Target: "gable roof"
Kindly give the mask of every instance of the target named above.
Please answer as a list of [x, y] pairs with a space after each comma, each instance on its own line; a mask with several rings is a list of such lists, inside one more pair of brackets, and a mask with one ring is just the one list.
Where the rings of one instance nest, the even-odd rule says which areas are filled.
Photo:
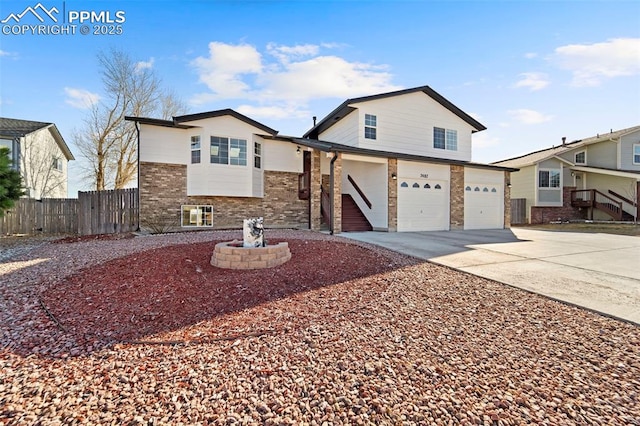
[[223, 109], [212, 111], [178, 116], [174, 116], [172, 120], [166, 120], [143, 117], [126, 116], [124, 120], [138, 122], [144, 124], [152, 125], [185, 129], [197, 127], [192, 125], [182, 124], [198, 120], [229, 115], [272, 135], [276, 135], [278, 131], [271, 128], [250, 118], [231, 109]]
[[509, 167], [523, 167], [535, 164], [568, 151], [585, 146], [597, 143], [616, 140], [623, 136], [640, 130], [640, 126], [636, 126], [602, 134], [598, 134], [589, 138], [581, 139], [549, 148], [536, 151], [520, 156], [491, 163], [491, 164]]
[[289, 136], [271, 136], [261, 135], [264, 139], [268, 139], [291, 143], [317, 149], [324, 152], [336, 152], [384, 158], [394, 158], [404, 160], [430, 162], [440, 164], [447, 164], [458, 165], [477, 168], [508, 171], [513, 172], [520, 170], [516, 168], [457, 160], [446, 159], [440, 158], [378, 150], [363, 148], [315, 139], [293, 137]]
[[40, 129], [49, 128], [60, 149], [68, 160], [75, 160], [75, 159], [64, 139], [57, 128], [55, 124], [52, 123], [0, 117], [0, 137], [15, 138], [23, 137]]
[[417, 92], [422, 92], [436, 101], [478, 131], [486, 130], [486, 127], [460, 109], [427, 85], [418, 87], [368, 96], [348, 99], [345, 101], [302, 136], [317, 139], [319, 134], [332, 126], [351, 112], [357, 108], [350, 106], [352, 104], [365, 102], [392, 97], [404, 95]]

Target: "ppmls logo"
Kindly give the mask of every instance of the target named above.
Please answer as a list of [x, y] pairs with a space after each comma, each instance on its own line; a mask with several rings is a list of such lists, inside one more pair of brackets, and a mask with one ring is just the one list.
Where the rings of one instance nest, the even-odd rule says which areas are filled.
[[58, 22], [57, 18], [53, 15], [59, 13], [59, 10], [55, 7], [53, 7], [49, 10], [40, 3], [33, 7], [29, 6], [20, 14], [11, 13], [4, 20], [0, 21], [3, 24], [8, 24], [12, 19], [15, 23], [19, 23], [24, 16], [28, 14], [34, 15], [36, 19], [42, 23], [46, 22], [42, 15], [49, 17], [54, 23]]
[[125, 11], [68, 10], [66, 6], [66, 2], [62, 2], [61, 9], [55, 6], [48, 8], [39, 2], [34, 6], [27, 6], [23, 11], [11, 13], [1, 20], [3, 35], [73, 35], [78, 32], [83, 35], [119, 35], [123, 33], [122, 25], [126, 20]]

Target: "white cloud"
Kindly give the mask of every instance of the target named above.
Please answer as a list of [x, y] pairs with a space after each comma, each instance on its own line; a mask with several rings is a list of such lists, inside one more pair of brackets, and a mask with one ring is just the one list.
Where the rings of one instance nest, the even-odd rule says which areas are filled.
[[[386, 67], [364, 63], [352, 62], [338, 56], [321, 55], [321, 50], [340, 46], [335, 44], [283, 46], [271, 43], [266, 46], [266, 57], [261, 54], [256, 47], [245, 44], [234, 45], [211, 41], [209, 45], [209, 57], [197, 57], [192, 63], [199, 75], [200, 81], [206, 84], [210, 91], [198, 94], [191, 99], [192, 104], [201, 104], [226, 99], [251, 98], [262, 106], [251, 108], [255, 111], [275, 117], [285, 111], [297, 116], [303, 113], [307, 102], [312, 99], [329, 98], [347, 98], [384, 92], [401, 88], [390, 83], [392, 76]], [[245, 112], [251, 106], [245, 105]]]
[[555, 49], [555, 55], [560, 67], [569, 70], [573, 73], [572, 85], [578, 87], [599, 85], [605, 79], [624, 76], [640, 75], [640, 38], [615, 38], [605, 42], [590, 44], [577, 44], [562, 46]]
[[538, 55], [537, 53], [529, 52], [527, 53], [525, 53], [524, 57], [527, 59], [532, 59], [537, 57]]
[[153, 66], [155, 62], [155, 58], [151, 57], [149, 61], [140, 61], [136, 63], [135, 68], [136, 73], [139, 72], [144, 69], [151, 69]]
[[509, 110], [507, 113], [516, 121], [522, 124], [532, 125], [533, 124], [538, 124], [552, 120], [553, 116], [544, 114], [540, 112], [534, 110], [526, 109], [518, 109], [514, 110]]
[[548, 86], [550, 83], [547, 75], [543, 73], [530, 72], [520, 74], [521, 78], [515, 85], [516, 88], [523, 87], [528, 88], [532, 91], [540, 90]]
[[0, 50], [0, 57], [3, 56], [9, 56], [10, 54], [9, 52], [2, 50]]
[[263, 106], [242, 105], [236, 108], [236, 110], [241, 113], [250, 117], [261, 118], [278, 119], [301, 118], [310, 117], [312, 114], [307, 110], [296, 108], [295, 105], [289, 106], [285, 105], [285, 106], [274, 105], [268, 106]]
[[98, 94], [87, 91], [89, 90], [66, 87], [64, 89], [67, 99], [64, 101], [68, 104], [76, 108], [83, 109], [88, 109], [100, 100], [100, 96]]

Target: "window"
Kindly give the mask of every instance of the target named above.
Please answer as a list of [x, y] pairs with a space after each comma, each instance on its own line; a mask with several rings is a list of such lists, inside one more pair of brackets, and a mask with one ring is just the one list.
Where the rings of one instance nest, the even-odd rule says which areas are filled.
[[63, 167], [63, 163], [61, 159], [54, 156], [52, 164], [52, 168], [55, 170], [62, 171]]
[[434, 148], [439, 149], [444, 149], [453, 151], [457, 151], [457, 131], [443, 128], [434, 127], [433, 142]]
[[560, 170], [539, 170], [538, 187], [541, 188], [560, 188]]
[[201, 162], [200, 140], [200, 136], [192, 136], [191, 139], [191, 162], [192, 164], [196, 164]]
[[246, 140], [236, 139], [229, 139], [229, 165], [236, 165], [245, 166], [247, 163], [247, 145]]
[[582, 151], [575, 154], [575, 164], [586, 164], [586, 151]]
[[260, 169], [261, 167], [261, 144], [257, 142], [254, 142], [254, 167]]
[[373, 140], [377, 139], [377, 116], [369, 114], [365, 114], [365, 123], [364, 134], [366, 139], [373, 139]]
[[181, 210], [181, 223], [182, 227], [212, 227], [213, 225], [212, 221], [213, 211], [213, 207], [210, 205], [182, 205]]
[[633, 149], [633, 164], [640, 164], [640, 144], [634, 144]]
[[213, 164], [224, 164], [245, 166], [247, 163], [247, 141], [243, 139], [227, 138], [223, 137], [211, 136], [210, 149], [210, 162]]

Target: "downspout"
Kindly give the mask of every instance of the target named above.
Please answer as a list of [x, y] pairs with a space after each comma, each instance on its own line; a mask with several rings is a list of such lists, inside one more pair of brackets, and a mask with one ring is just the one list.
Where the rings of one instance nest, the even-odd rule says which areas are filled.
[[334, 151], [334, 155], [330, 162], [330, 234], [333, 235], [334, 233], [334, 224], [335, 220], [334, 216], [334, 208], [335, 202], [334, 191], [335, 187], [334, 182], [334, 164], [338, 157], [338, 153]]
[[140, 176], [140, 130], [138, 121], [133, 121], [136, 129], [137, 141], [137, 180], [138, 184], [137, 199], [138, 210], [137, 211], [137, 218], [138, 226], [136, 230], [138, 232], [140, 232], [140, 215], [141, 205], [140, 201], [141, 195], [140, 197], [141, 188], [140, 190], [141, 185]]

